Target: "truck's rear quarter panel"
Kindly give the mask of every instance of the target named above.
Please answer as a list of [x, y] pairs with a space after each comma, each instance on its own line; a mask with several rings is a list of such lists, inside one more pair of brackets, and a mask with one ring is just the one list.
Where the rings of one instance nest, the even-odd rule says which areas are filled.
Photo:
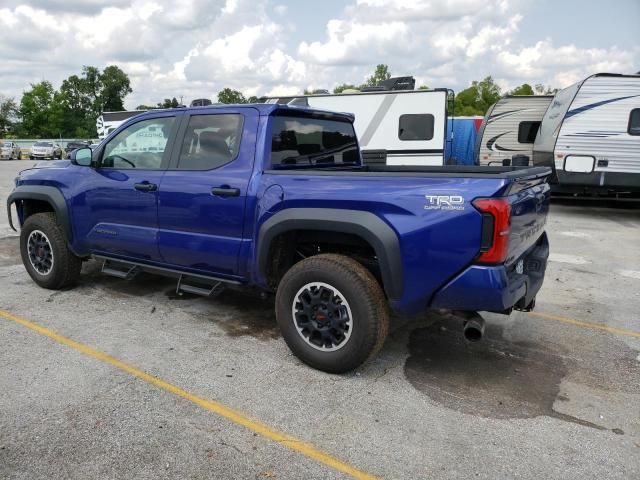
[[[284, 194], [282, 200], [274, 202], [267, 194], [260, 201], [258, 227], [281, 209], [288, 208], [322, 208], [359, 210], [373, 213], [385, 221], [397, 234], [401, 243], [404, 286], [401, 298], [392, 301], [392, 307], [406, 312], [423, 310], [428, 304], [430, 298], [437, 289], [474, 261], [479, 252], [482, 217], [471, 203], [475, 197], [491, 196], [506, 185], [506, 180], [499, 178], [470, 178], [446, 176], [389, 176], [339, 172], [285, 172], [281, 173], [265, 173], [262, 181], [263, 193], [267, 186], [280, 185]], [[463, 200], [457, 204], [458, 197]]]

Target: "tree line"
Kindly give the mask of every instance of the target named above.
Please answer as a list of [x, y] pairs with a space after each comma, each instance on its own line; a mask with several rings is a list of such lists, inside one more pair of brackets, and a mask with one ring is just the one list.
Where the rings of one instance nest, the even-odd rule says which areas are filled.
[[[32, 84], [24, 93], [19, 103], [13, 98], [0, 96], [0, 137], [27, 138], [91, 138], [96, 136], [96, 119], [102, 112], [124, 110], [124, 99], [132, 91], [128, 75], [117, 66], [111, 65], [101, 71], [96, 67], [84, 66], [80, 75], [72, 75], [63, 81], [58, 90], [47, 80]], [[493, 77], [489, 76], [481, 80], [472, 82], [469, 87], [450, 97], [449, 111], [458, 116], [484, 115], [490, 106], [504, 95], [534, 95], [555, 93], [556, 89], [540, 84], [533, 86], [526, 83], [504, 93]], [[335, 87], [332, 93], [337, 94], [349, 89], [360, 89], [367, 86], [373, 86], [392, 77], [388, 65], [379, 64], [362, 85], [346, 82]], [[260, 100], [255, 96], [245, 96], [242, 92], [226, 87], [217, 93], [217, 103], [230, 104], [255, 103]], [[138, 105], [137, 110], [147, 110], [155, 108], [177, 108], [181, 103], [174, 97], [165, 99], [155, 105]], [[429, 89], [425, 84], [418, 89]], [[305, 90], [305, 94], [313, 93]]]
[[132, 91], [128, 75], [117, 66], [111, 65], [101, 70], [91, 66], [84, 66], [80, 75], [72, 75], [65, 79], [57, 91], [47, 79], [30, 85], [29, 89], [24, 92], [19, 104], [12, 98], [0, 98], [0, 134], [9, 130], [14, 138], [59, 138], [64, 137], [91, 138], [96, 136], [96, 120], [102, 111], [124, 110], [124, 98]]

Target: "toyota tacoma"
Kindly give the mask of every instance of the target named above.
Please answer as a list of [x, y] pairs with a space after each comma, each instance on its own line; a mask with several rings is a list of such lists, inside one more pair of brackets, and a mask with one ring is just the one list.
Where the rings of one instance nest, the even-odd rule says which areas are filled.
[[14, 205], [19, 223], [21, 256], [27, 272], [39, 286], [50, 289], [68, 288], [79, 280], [82, 262], [92, 257], [101, 262], [103, 272], [126, 280], [143, 271], [176, 277], [178, 291], [206, 295], [217, 295], [225, 284], [244, 285], [275, 296], [276, 317], [284, 339], [295, 355], [314, 368], [335, 373], [353, 370], [382, 348], [388, 329], [390, 311], [411, 315], [429, 309], [460, 311], [476, 329], [467, 338], [478, 338], [478, 310], [508, 314], [514, 309], [531, 310], [544, 277], [549, 249], [545, 227], [549, 204], [548, 168], [500, 167], [398, 167], [364, 165], [353, 128], [353, 115], [278, 104], [260, 105], [212, 106], [151, 111], [129, 119], [93, 150], [84, 147], [74, 151], [70, 160], [45, 162], [20, 173], [8, 201], [10, 224]]

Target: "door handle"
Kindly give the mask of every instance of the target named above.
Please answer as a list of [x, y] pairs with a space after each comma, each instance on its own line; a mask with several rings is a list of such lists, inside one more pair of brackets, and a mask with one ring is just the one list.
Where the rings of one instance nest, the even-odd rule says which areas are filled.
[[238, 197], [240, 194], [240, 189], [227, 186], [216, 187], [212, 188], [211, 193], [213, 196], [226, 197]]
[[157, 186], [156, 184], [145, 182], [141, 182], [143, 183], [138, 183], [134, 184], [134, 188], [139, 191], [144, 192], [151, 192], [156, 191], [158, 187]]

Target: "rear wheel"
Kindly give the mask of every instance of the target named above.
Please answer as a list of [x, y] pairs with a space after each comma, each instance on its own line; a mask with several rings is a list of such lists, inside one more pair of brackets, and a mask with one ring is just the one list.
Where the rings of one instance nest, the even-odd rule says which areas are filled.
[[82, 264], [82, 260], [69, 250], [64, 233], [56, 221], [54, 213], [46, 212], [29, 216], [22, 227], [20, 237], [20, 246], [22, 261], [27, 271], [36, 284], [46, 289], [61, 289], [75, 284], [79, 277]]
[[284, 276], [279, 285], [276, 296], [276, 316], [284, 339], [295, 355], [310, 366], [331, 373], [343, 373], [358, 367], [381, 348], [387, 335], [389, 319], [388, 309], [382, 289], [371, 273], [355, 260], [341, 255], [328, 254], [310, 257], [294, 265]]

